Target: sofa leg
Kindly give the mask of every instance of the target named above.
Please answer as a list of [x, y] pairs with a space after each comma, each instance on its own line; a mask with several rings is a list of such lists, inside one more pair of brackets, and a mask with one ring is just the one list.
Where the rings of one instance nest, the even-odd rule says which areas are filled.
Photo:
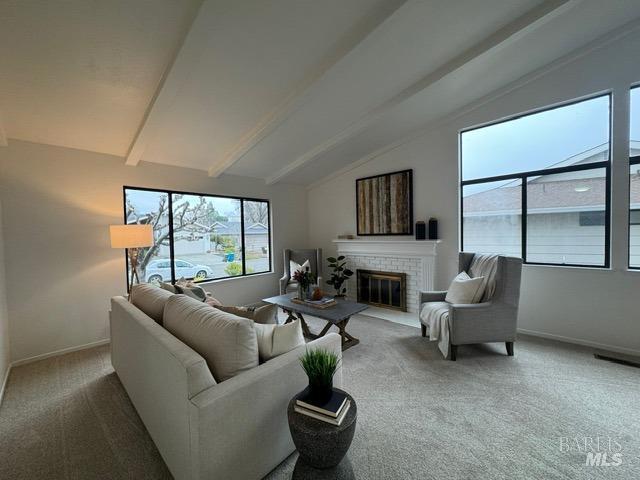
[[426, 337], [426, 326], [423, 324], [421, 324], [421, 329], [422, 337]]
[[506, 348], [508, 356], [514, 356], [514, 342], [506, 342]]
[[457, 345], [450, 345], [450, 360], [452, 361], [456, 361], [457, 349]]

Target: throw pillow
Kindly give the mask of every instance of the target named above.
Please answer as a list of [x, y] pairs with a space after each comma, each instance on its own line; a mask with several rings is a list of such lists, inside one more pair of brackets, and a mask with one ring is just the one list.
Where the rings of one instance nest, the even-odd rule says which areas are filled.
[[207, 297], [206, 293], [203, 288], [195, 286], [183, 286], [176, 284], [174, 287], [177, 294], [183, 294], [202, 302], [206, 301]]
[[470, 304], [479, 302], [484, 292], [485, 278], [481, 277], [472, 278], [465, 272], [460, 272], [453, 280], [445, 297], [445, 301], [454, 304]]
[[222, 306], [222, 304], [219, 300], [208, 294], [205, 303], [213, 307], [218, 306]]
[[172, 295], [167, 302], [164, 312], [164, 326], [168, 331], [203, 357], [216, 381], [220, 382], [253, 368], [259, 364], [259, 357], [256, 332], [253, 321], [230, 314], [211, 307], [204, 303], [183, 295]]
[[290, 323], [282, 325], [268, 324], [269, 325], [256, 324], [254, 325], [257, 337], [259, 356], [261, 361], [266, 361], [279, 355], [289, 352], [297, 347], [305, 344], [300, 322], [298, 319]]
[[301, 265], [296, 262], [292, 260], [290, 260], [290, 274], [292, 278], [294, 274], [297, 271], [302, 271], [302, 272], [306, 271], [306, 267], [310, 269], [310, 262], [308, 259], [304, 261], [302, 265]]
[[246, 307], [232, 306], [214, 305], [215, 308], [241, 317], [250, 319], [259, 324], [277, 324], [277, 319], [278, 307], [275, 305], [266, 305], [258, 307]]
[[173, 294], [179, 293], [176, 290], [175, 286], [169, 283], [164, 282], [160, 282], [160, 287], [164, 290], [171, 292]]

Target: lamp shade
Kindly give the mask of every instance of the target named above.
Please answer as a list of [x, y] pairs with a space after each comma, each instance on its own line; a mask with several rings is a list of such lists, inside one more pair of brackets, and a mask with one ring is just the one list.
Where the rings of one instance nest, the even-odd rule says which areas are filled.
[[110, 230], [111, 248], [133, 248], [153, 246], [154, 242], [153, 231], [152, 225], [111, 225]]

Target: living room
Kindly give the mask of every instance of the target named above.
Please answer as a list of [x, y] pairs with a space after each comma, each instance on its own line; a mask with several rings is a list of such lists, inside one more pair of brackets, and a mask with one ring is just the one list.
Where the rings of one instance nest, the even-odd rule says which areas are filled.
[[[640, 3], [633, 1], [456, 0], [451, 2], [386, 0], [242, 2], [200, 1], [50, 2], [32, 1], [0, 4], [0, 295], [0, 478], [637, 478], [640, 474], [640, 418], [636, 407], [640, 348], [637, 299], [640, 283], [639, 156], [640, 124]], [[234, 352], [211, 364], [229, 345], [210, 353], [216, 340], [173, 326], [167, 312], [192, 307], [204, 318], [220, 310], [173, 295], [156, 320], [129, 296], [132, 284], [183, 286], [182, 277], [207, 300], [241, 315], [264, 309], [278, 314], [265, 330], [257, 319], [241, 323], [244, 329], [295, 332], [280, 354], [257, 352], [250, 371], [220, 371]], [[342, 425], [311, 424], [305, 434], [302, 414], [288, 411], [289, 401], [312, 382], [300, 364], [303, 353], [325, 349], [338, 360], [332, 385], [351, 402]], [[445, 301], [444, 292], [480, 283], [463, 251], [496, 260], [495, 298], [481, 292], [469, 301]], [[364, 298], [366, 272], [398, 276], [402, 301]], [[291, 301], [316, 293], [292, 282], [306, 261], [318, 295], [338, 304], [322, 309]], [[466, 315], [485, 333], [493, 321], [505, 327], [482, 340], [462, 340], [454, 323]], [[152, 243], [119, 245], [109, 227], [144, 226]], [[390, 215], [371, 212], [393, 191]], [[481, 311], [507, 292], [509, 308]], [[346, 268], [353, 274], [338, 285], [326, 283]], [[339, 456], [337, 464], [316, 468], [332, 454]]]

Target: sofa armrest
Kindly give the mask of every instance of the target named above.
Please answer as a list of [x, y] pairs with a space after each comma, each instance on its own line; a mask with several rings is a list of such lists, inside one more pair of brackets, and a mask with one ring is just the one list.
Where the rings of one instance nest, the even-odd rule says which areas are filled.
[[[218, 478], [231, 479], [262, 478], [295, 450], [288, 428], [287, 407], [291, 398], [307, 386], [308, 380], [298, 360], [306, 349], [323, 348], [331, 351], [342, 357], [340, 335], [331, 333], [275, 358], [253, 369], [218, 384], [202, 392], [191, 399], [190, 420], [192, 435], [192, 457], [195, 465], [199, 465], [199, 478]], [[342, 370], [340, 366], [334, 377], [334, 386], [342, 387]], [[251, 460], [247, 461], [247, 452], [251, 452]]]
[[428, 291], [424, 292], [422, 290], [419, 294], [419, 305], [430, 302], [441, 302], [445, 301], [445, 296], [446, 298], [447, 291]]
[[451, 304], [449, 318], [450, 340], [452, 345], [504, 341], [515, 341], [517, 322], [517, 309], [503, 303], [486, 302], [475, 304]]

